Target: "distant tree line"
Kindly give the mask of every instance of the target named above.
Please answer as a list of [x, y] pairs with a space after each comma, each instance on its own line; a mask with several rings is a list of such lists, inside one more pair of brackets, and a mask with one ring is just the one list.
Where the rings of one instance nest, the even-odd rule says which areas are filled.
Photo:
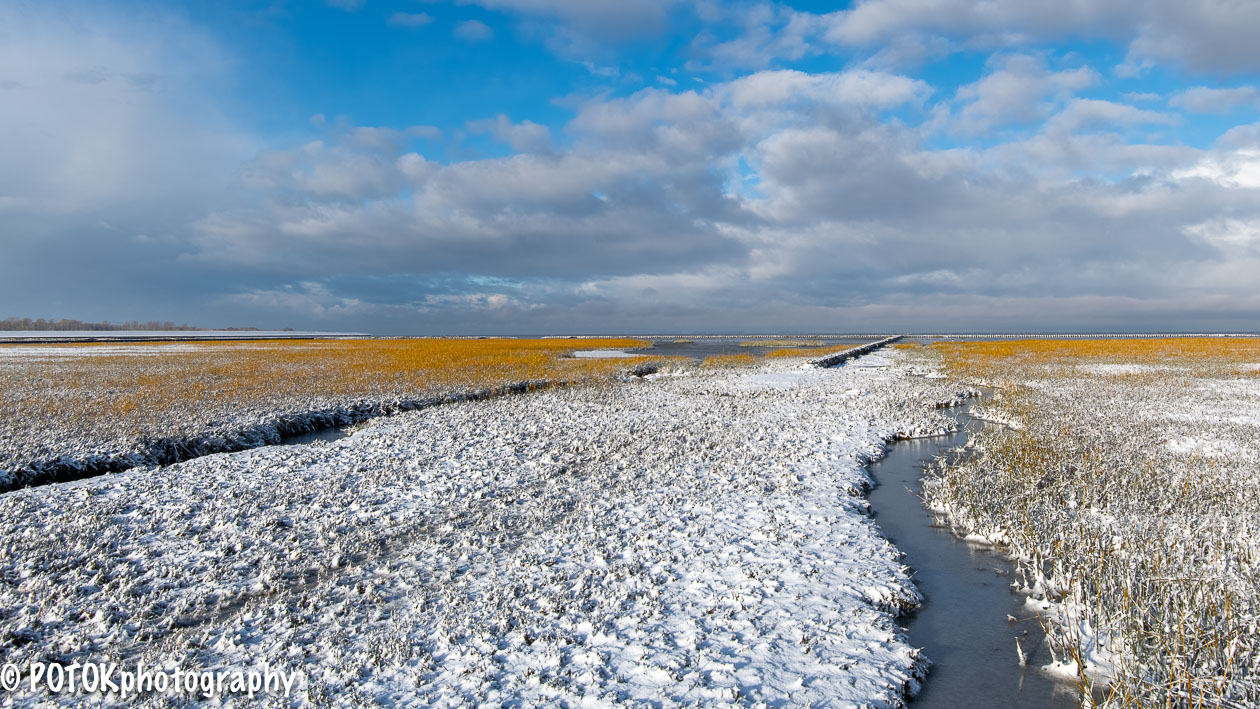
[[177, 325], [170, 321], [131, 321], [112, 325], [109, 321], [97, 323], [68, 319], [53, 320], [10, 317], [0, 321], [0, 331], [172, 331], [194, 331], [200, 328], [184, 324]]

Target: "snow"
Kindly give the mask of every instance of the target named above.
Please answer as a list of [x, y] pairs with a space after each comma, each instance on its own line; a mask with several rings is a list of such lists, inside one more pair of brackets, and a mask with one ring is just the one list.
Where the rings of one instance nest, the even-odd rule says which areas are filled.
[[1171, 439], [1164, 445], [1173, 453], [1190, 456], [1199, 456], [1215, 458], [1240, 455], [1244, 452], [1242, 446], [1234, 441], [1190, 436], [1182, 438]]
[[1127, 363], [1107, 363], [1103, 364], [1092, 364], [1083, 366], [1082, 369], [1090, 373], [1105, 375], [1123, 375], [1147, 373], [1157, 371], [1159, 368], [1147, 365]]
[[572, 354], [576, 358], [590, 358], [594, 359], [605, 358], [632, 358], [645, 356], [643, 354], [633, 353], [629, 353], [621, 350], [601, 349], [596, 350], [584, 350], [576, 351]]
[[740, 378], [734, 385], [745, 390], [772, 389], [789, 389], [800, 385], [807, 376], [807, 370], [797, 370], [795, 371], [776, 371], [752, 374]]
[[[861, 496], [870, 483], [864, 467], [895, 436], [945, 428], [949, 420], [933, 410], [938, 385], [902, 372], [897, 354], [875, 353], [880, 368], [801, 369], [785, 364], [559, 390], [456, 403], [375, 420], [344, 440], [307, 446], [273, 446], [0, 495], [0, 573], [0, 637], [27, 639], [9, 646], [6, 661], [19, 663], [51, 653], [67, 661], [112, 658], [211, 668], [247, 667], [264, 661], [302, 669], [296, 700], [344, 705], [570, 704], [809, 704], [839, 706], [901, 706], [925, 671], [925, 662], [897, 626], [896, 616], [920, 601], [895, 548], [880, 535]], [[10, 696], [19, 706], [45, 703], [50, 697], [19, 692]]]

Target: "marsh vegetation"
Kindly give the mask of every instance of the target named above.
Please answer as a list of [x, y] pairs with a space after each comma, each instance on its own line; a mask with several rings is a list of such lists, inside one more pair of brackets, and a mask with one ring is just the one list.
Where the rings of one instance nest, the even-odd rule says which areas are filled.
[[923, 488], [929, 506], [947, 513], [958, 530], [1002, 544], [1019, 559], [1019, 584], [1039, 603], [1059, 669], [1072, 674], [1086, 691], [1097, 691], [1112, 706], [1252, 706], [1260, 699], [1260, 450], [1260, 342], [1254, 339], [1189, 338], [1152, 340], [1016, 341], [936, 345], [914, 356], [936, 361], [956, 378], [995, 387], [995, 397], [977, 413], [1008, 426], [977, 435], [971, 443], [972, 454], [936, 465]]
[[428, 401], [514, 386], [603, 381], [625, 368], [624, 361], [563, 357], [577, 346], [596, 348], [632, 348], [650, 345], [646, 341], [619, 338], [572, 341], [557, 339], [407, 339], [199, 342], [124, 344], [0, 345], [0, 458], [1, 488], [39, 477], [40, 471], [67, 465], [120, 465], [154, 463], [150, 451], [202, 446], [208, 449], [233, 450], [278, 440], [282, 434], [323, 425], [348, 422], [385, 411], [415, 408]]

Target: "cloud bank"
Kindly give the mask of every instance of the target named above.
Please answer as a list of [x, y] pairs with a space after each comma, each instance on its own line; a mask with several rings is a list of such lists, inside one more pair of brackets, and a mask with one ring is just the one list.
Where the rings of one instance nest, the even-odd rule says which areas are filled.
[[[1240, 3], [1066, 3], [870, 0], [831, 15], [799, 12], [783, 6], [649, 1], [606, 6], [556, 0], [481, 0], [455, 4], [550, 28], [543, 41], [560, 63], [586, 61], [581, 48], [668, 36], [678, 17], [704, 26], [668, 79], [619, 88], [555, 97], [568, 113], [560, 122], [503, 111], [471, 115], [455, 126], [373, 125], [320, 120], [311, 139], [258, 135], [234, 120], [208, 89], [242, 71], [219, 40], [171, 16], [94, 17], [71, 29], [34, 10], [7, 11], [0, 48], [0, 132], [10, 159], [0, 166], [0, 218], [6, 238], [0, 295], [13, 314], [198, 319], [210, 324], [254, 324], [415, 333], [928, 330], [1260, 330], [1260, 124], [1251, 123], [1260, 93], [1246, 80], [1260, 68], [1260, 50], [1238, 28], [1256, 27], [1259, 11]], [[383, 14], [381, 32], [445, 26], [437, 9]], [[1071, 36], [1091, 37], [1119, 48], [1114, 64], [1047, 45]], [[1133, 76], [1166, 69], [1186, 78], [1168, 94], [1124, 89]], [[959, 54], [984, 57], [970, 73], [943, 82], [924, 69]], [[487, 14], [448, 25], [463, 40], [501, 41]], [[462, 137], [492, 146], [481, 156], [441, 155], [432, 145]], [[1203, 141], [1186, 138], [1201, 116], [1242, 116]], [[371, 6], [338, 2], [338, 12], [368, 13]]]

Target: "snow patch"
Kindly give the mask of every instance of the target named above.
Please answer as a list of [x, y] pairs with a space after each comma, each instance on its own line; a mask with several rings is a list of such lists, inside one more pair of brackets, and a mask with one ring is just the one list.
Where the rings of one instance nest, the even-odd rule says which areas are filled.
[[573, 352], [573, 357], [581, 359], [622, 358], [635, 358], [645, 356], [639, 353], [629, 353], [621, 350], [603, 349], [597, 350], [582, 350]]

